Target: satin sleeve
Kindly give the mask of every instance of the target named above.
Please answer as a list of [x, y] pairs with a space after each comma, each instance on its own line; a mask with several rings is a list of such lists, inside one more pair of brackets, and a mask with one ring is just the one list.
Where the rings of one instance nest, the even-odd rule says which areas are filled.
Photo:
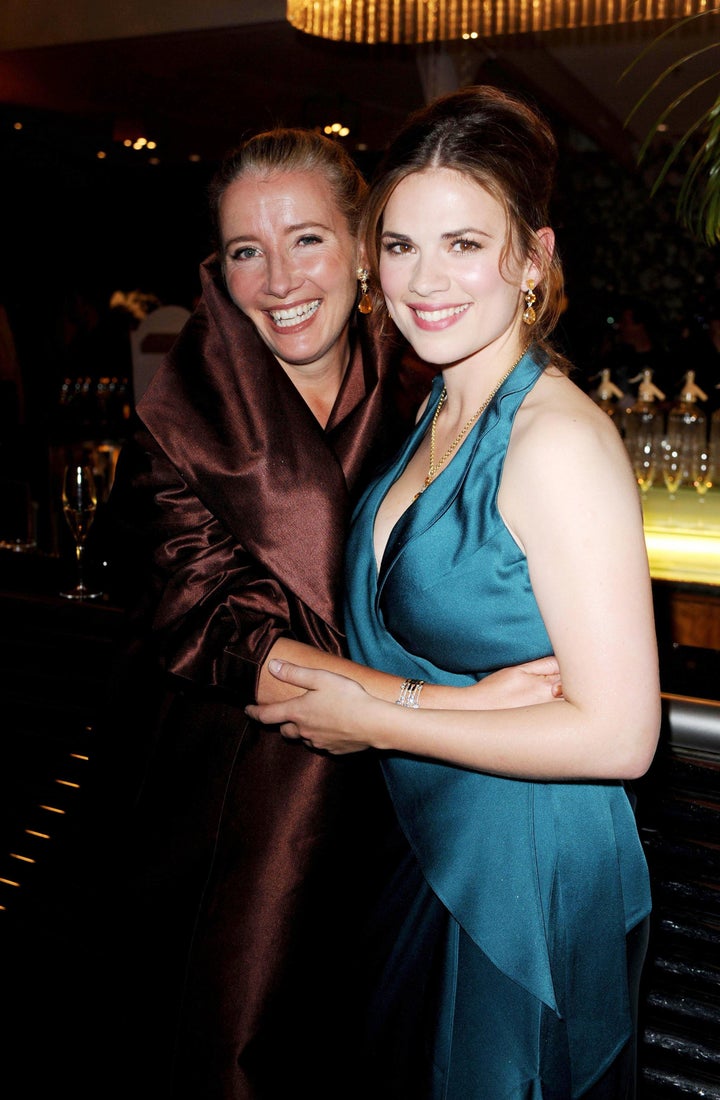
[[254, 699], [260, 670], [278, 637], [299, 637], [336, 652], [339, 642], [327, 625], [319, 622], [273, 575], [244, 548], [203, 501], [189, 487], [150, 434], [141, 430], [121, 454], [110, 501], [113, 528], [123, 532], [125, 571], [129, 589], [134, 589], [134, 619], [148, 628], [165, 671], [196, 684], [221, 688]]

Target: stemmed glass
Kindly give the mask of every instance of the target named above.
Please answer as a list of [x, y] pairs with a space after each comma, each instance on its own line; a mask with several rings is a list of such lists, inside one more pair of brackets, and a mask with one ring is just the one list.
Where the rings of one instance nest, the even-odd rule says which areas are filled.
[[652, 430], [645, 431], [639, 430], [630, 441], [630, 455], [634, 472], [641, 493], [641, 497], [644, 508], [647, 498], [647, 493], [652, 486], [656, 478], [658, 462], [657, 441]]
[[705, 495], [713, 486], [716, 474], [714, 460], [710, 446], [703, 444], [695, 449], [691, 457], [691, 476], [693, 485], [698, 494], [700, 506], [705, 503]]
[[88, 588], [84, 580], [84, 551], [88, 532], [93, 522], [97, 505], [97, 491], [93, 472], [89, 466], [81, 464], [73, 464], [66, 467], [63, 477], [62, 496], [63, 511], [74, 540], [77, 566], [77, 583], [73, 589], [59, 593], [62, 597], [75, 600], [88, 600], [98, 598], [103, 593]]
[[669, 501], [674, 501], [676, 493], [682, 484], [684, 473], [684, 457], [682, 453], [681, 442], [675, 438], [666, 438], [663, 442], [663, 477]]

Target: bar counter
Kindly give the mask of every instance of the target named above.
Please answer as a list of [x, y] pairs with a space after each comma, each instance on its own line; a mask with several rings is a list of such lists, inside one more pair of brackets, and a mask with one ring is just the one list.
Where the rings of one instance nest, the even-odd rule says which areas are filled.
[[654, 579], [715, 586], [720, 590], [720, 490], [710, 491], [702, 498], [691, 488], [682, 487], [671, 501], [667, 490], [654, 486], [648, 493], [643, 503], [644, 526], [651, 572]]
[[669, 693], [685, 694], [710, 699], [720, 699], [720, 490], [710, 490], [703, 499], [691, 488], [681, 488], [672, 500], [664, 488], [652, 487], [643, 501], [645, 535], [653, 587], [663, 689]]

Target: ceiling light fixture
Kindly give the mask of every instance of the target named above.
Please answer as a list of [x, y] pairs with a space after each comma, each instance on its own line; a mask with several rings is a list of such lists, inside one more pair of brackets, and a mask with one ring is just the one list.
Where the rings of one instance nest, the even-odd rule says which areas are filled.
[[717, 0], [288, 0], [286, 11], [289, 23], [300, 31], [329, 40], [369, 44], [383, 43], [413, 45], [426, 43], [546, 31], [672, 20], [710, 9]]

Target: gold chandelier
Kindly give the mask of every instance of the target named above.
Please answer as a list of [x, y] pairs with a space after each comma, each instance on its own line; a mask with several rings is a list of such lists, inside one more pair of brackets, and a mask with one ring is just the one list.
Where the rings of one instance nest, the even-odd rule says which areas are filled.
[[710, 9], [717, 0], [287, 0], [287, 19], [293, 27], [309, 34], [337, 41], [371, 44], [385, 43], [410, 45], [452, 40], [465, 40], [523, 33], [669, 20], [674, 20]]

